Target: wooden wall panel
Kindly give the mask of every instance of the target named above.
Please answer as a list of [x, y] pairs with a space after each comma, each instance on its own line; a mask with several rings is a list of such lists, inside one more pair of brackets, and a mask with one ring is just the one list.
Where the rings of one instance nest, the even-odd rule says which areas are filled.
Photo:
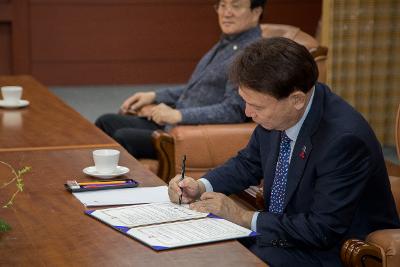
[[12, 60], [11, 55], [11, 22], [12, 18], [11, 5], [9, 0], [0, 0], [0, 74], [12, 74], [11, 65]]
[[120, 84], [135, 83], [184, 82], [190, 74], [199, 58], [211, 47], [219, 35], [218, 25], [215, 24], [216, 16], [210, 1], [172, 1], [168, 2], [118, 1], [111, 1], [100, 3], [90, 4], [86, 1], [79, 4], [67, 3], [56, 5], [37, 1], [31, 7], [32, 20], [31, 24], [32, 40], [32, 69], [34, 77], [42, 77], [47, 76], [44, 83], [53, 84], [100, 84], [115, 83]]
[[[205, 52], [196, 50], [212, 45], [214, 40], [220, 35], [216, 25], [214, 12], [210, 12], [208, 6], [197, 7], [190, 20], [186, 14], [191, 13], [191, 6], [183, 6], [179, 7], [159, 5], [155, 7], [130, 5], [126, 6], [107, 6], [80, 6], [32, 7], [31, 12], [33, 19], [31, 23], [32, 35], [32, 61], [52, 61], [56, 60], [67, 61], [96, 61], [100, 60], [119, 61], [144, 60], [185, 60], [200, 56]], [[206, 36], [207, 38], [198, 37]]]
[[286, 24], [293, 25], [299, 27], [304, 31], [308, 33], [313, 36], [315, 35], [322, 12], [322, 0], [267, 0], [267, 8], [265, 14], [265, 21], [272, 23]]
[[13, 73], [18, 74], [31, 74], [31, 53], [30, 55], [31, 48], [30, 35], [29, 24], [31, 19], [29, 11], [29, 5], [30, 7], [29, 0], [12, 0], [12, 33], [11, 39], [12, 43], [12, 67]]
[[[220, 34], [216, 14], [213, 8], [214, 0], [0, 0], [0, 8], [6, 6], [7, 10], [0, 10], [0, 38], [11, 40], [11, 56], [5, 58], [10, 64], [0, 65], [0, 73], [9, 71], [13, 74], [29, 73], [48, 85], [120, 84], [157, 83], [182, 83], [186, 81], [199, 59], [217, 40]], [[316, 29], [321, 12], [321, 0], [268, 0], [266, 12], [263, 22], [290, 24], [294, 25], [313, 35]], [[9, 17], [6, 25], [11, 25], [11, 30], [1, 22], [1, 16]], [[6, 50], [0, 46], [0, 56]]]
[[[209, 4], [194, 5], [189, 3], [168, 5], [164, 4], [124, 4], [117, 1], [113, 4], [79, 5], [31, 5], [31, 15], [33, 19], [31, 23], [32, 41], [32, 57], [33, 75], [39, 77], [48, 73], [53, 73], [46, 81], [51, 84], [64, 83], [62, 77], [70, 78], [73, 83], [83, 78], [82, 83], [143, 83], [184, 81], [189, 75], [198, 60], [213, 44], [219, 35], [215, 12], [211, 9]], [[124, 69], [133, 67], [142, 69]], [[85, 70], [86, 75], [82, 75], [82, 70]], [[98, 79], [100, 72], [103, 76]]]
[[3, 74], [11, 74], [11, 24], [9, 23], [1, 23], [0, 21], [0, 75]]

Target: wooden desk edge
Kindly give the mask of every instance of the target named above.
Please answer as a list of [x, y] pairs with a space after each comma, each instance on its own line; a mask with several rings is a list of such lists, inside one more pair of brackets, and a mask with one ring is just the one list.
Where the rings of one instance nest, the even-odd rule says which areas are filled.
[[77, 145], [56, 146], [35, 147], [28, 147], [8, 148], [0, 148], [0, 152], [20, 152], [27, 151], [48, 150], [56, 150], [71, 149], [92, 148], [113, 147], [122, 147], [117, 143], [111, 143], [107, 144], [97, 144]]

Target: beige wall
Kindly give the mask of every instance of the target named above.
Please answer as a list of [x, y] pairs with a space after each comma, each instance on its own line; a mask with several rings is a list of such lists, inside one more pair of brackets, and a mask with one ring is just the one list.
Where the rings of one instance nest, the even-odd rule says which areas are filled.
[[332, 86], [333, 90], [346, 99], [358, 110], [362, 113], [372, 126], [378, 138], [383, 144], [392, 145], [394, 141], [395, 118], [400, 99], [400, 0], [382, 0], [378, 1], [370, 0], [359, 1], [355, 0], [324, 0], [323, 21], [323, 44], [329, 47], [328, 76], [328, 84]]

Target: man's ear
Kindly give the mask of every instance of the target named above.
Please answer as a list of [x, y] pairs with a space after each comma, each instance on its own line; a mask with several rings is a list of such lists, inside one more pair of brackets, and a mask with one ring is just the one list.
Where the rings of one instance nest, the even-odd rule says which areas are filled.
[[261, 15], [263, 11], [263, 8], [259, 6], [251, 10], [254, 16], [254, 18], [258, 24]]
[[304, 92], [300, 91], [296, 91], [289, 95], [289, 100], [292, 105], [296, 110], [300, 110], [305, 106], [306, 102], [306, 95]]

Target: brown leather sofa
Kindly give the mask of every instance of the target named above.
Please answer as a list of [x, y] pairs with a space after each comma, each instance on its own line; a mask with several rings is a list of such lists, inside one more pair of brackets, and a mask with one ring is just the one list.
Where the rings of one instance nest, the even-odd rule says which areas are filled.
[[[347, 267], [396, 267], [400, 266], [400, 229], [385, 229], [372, 232], [367, 236], [365, 240], [350, 239], [343, 244], [341, 252], [341, 257], [343, 264]], [[392, 192], [396, 203], [398, 213], [400, 214], [400, 167], [388, 162], [390, 167], [388, 168]], [[400, 104], [397, 111], [396, 128], [396, 145], [398, 158], [400, 158]]]
[[[255, 127], [255, 123], [232, 124], [197, 125], [187, 126], [178, 126], [174, 128], [168, 133], [161, 131], [154, 132], [153, 137], [154, 144], [157, 149], [158, 163], [146, 160], [141, 161], [160, 177], [167, 182], [180, 171], [180, 165], [183, 154], [187, 154], [186, 169], [186, 175], [191, 177], [198, 178], [207, 171], [221, 164], [234, 155], [247, 143], [252, 132]], [[296, 27], [287, 25], [275, 24], [263, 24], [261, 26], [263, 38], [269, 37], [282, 36], [293, 40], [307, 47], [313, 55], [318, 65], [320, 74], [319, 80], [323, 82], [326, 77], [326, 68], [327, 48], [320, 46], [316, 39]]]

